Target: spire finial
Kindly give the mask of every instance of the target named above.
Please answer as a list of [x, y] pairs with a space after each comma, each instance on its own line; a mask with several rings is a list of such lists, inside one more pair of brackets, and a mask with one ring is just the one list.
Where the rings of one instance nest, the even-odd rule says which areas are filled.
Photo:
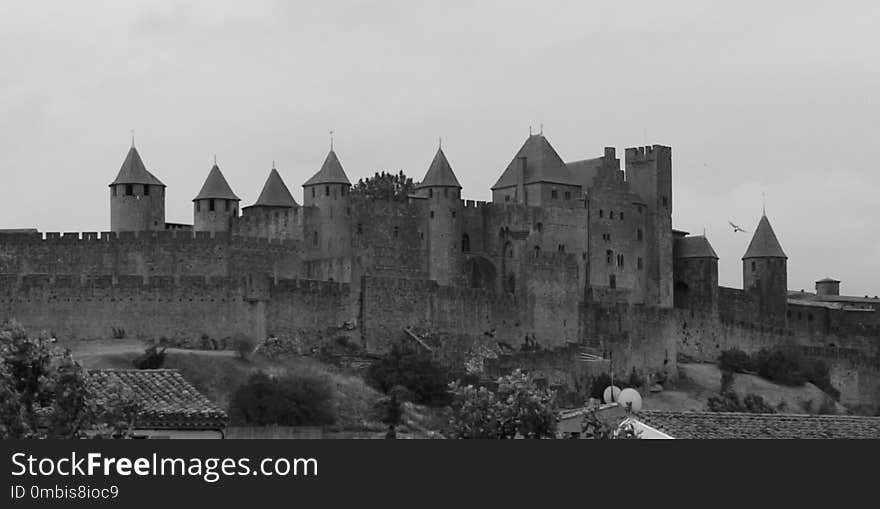
[[766, 216], [766, 196], [764, 192], [762, 192], [762, 215], [765, 216]]
[[438, 137], [438, 147], [441, 151], [442, 149], [442, 136]]
[[272, 169], [275, 170], [276, 168], [276, 164], [274, 159], [272, 162]]
[[334, 149], [334, 131], [332, 130], [329, 131], [330, 141], [330, 150], [333, 151]]
[[540, 129], [539, 134], [542, 135], [543, 135], [543, 121], [540, 125]]
[[135, 148], [135, 133], [134, 129], [132, 129], [130, 130], [131, 136], [131, 147], [134, 148]]
[[217, 163], [217, 157], [215, 153], [214, 155], [214, 164], [216, 167]]
[[531, 125], [529, 127], [529, 136], [532, 136], [533, 134], [533, 129]]

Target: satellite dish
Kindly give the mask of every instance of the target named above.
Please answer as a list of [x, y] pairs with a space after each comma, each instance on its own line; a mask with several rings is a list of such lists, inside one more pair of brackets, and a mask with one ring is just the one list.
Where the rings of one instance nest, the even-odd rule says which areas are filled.
[[[616, 386], [608, 386], [603, 393], [603, 399], [606, 404], [614, 401], [618, 401], [621, 393], [621, 389]], [[612, 390], [613, 392], [613, 399], [612, 396]]]
[[637, 412], [641, 410], [642, 406], [642, 399], [639, 393], [635, 389], [627, 388], [620, 392], [617, 402], [623, 407], [633, 412]]

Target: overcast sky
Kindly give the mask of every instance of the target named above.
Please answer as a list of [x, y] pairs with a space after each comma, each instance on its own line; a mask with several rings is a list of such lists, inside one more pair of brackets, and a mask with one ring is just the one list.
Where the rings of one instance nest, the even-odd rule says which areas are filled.
[[766, 193], [767, 213], [789, 258], [789, 288], [811, 290], [815, 280], [828, 275], [842, 280], [842, 293], [880, 295], [880, 228], [877, 224], [880, 53], [879, 2], [541, 1], [454, 2], [368, 1], [109, 1], [43, 2], [0, 2], [0, 228], [35, 227], [43, 231], [99, 231], [109, 229], [109, 184], [122, 164], [134, 128], [137, 146], [148, 168], [167, 185], [167, 221], [192, 223], [192, 202], [216, 156], [222, 170], [245, 206], [256, 199], [273, 161], [300, 202], [303, 182], [318, 169], [328, 149], [328, 131], [335, 130], [336, 150], [352, 181], [383, 169], [404, 171], [419, 180], [432, 159], [439, 137], [468, 199], [489, 200], [490, 188], [533, 128], [543, 123], [546, 135], [565, 161], [600, 156], [604, 146], [624, 147], [655, 143], [673, 146], [674, 227], [708, 235], [719, 255], [721, 284], [741, 288], [741, 260], [751, 234], [733, 233], [729, 219], [753, 232], [761, 213], [762, 193]]

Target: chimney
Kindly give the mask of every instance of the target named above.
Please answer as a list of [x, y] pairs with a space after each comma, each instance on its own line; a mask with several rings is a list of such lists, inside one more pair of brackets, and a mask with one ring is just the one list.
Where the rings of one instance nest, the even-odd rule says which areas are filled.
[[826, 278], [816, 282], [815, 286], [817, 295], [822, 296], [839, 296], [840, 292], [839, 291], [840, 281], [835, 280], [830, 278]]

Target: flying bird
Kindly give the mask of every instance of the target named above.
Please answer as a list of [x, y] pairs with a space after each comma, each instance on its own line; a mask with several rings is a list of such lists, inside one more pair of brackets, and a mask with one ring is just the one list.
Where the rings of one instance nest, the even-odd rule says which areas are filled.
[[748, 233], [748, 232], [737, 225], [730, 221], [728, 221], [729, 225], [734, 228], [734, 233], [741, 232]]

